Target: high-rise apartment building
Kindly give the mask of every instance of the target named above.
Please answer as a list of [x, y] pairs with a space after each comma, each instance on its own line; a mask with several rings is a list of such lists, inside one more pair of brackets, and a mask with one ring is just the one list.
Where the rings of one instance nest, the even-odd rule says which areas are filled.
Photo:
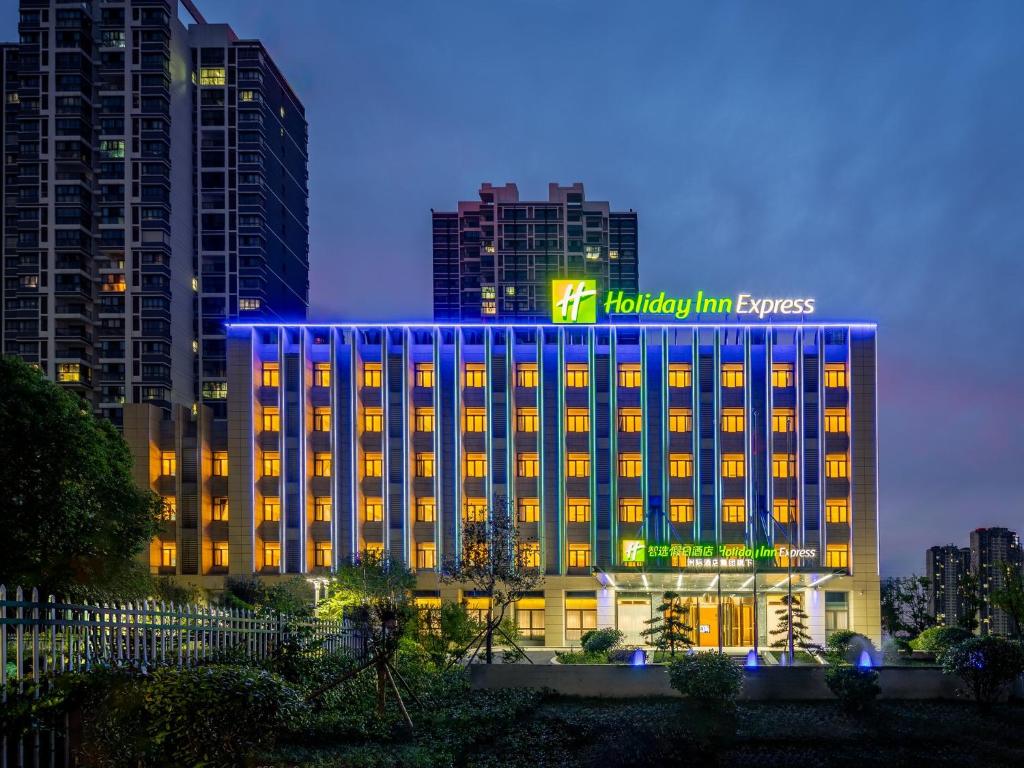
[[970, 575], [971, 559], [971, 549], [951, 545], [933, 546], [926, 551], [926, 574], [929, 581], [929, 610], [940, 626], [957, 626], [965, 613], [964, 589], [965, 579]]
[[980, 630], [982, 634], [1011, 635], [1015, 630], [1013, 618], [992, 602], [992, 594], [1005, 586], [1005, 571], [1007, 567], [1017, 569], [1024, 568], [1024, 553], [1017, 533], [1006, 528], [994, 527], [975, 529], [970, 535], [971, 569], [977, 579], [980, 602], [979, 613]]
[[434, 319], [439, 322], [545, 322], [551, 318], [551, 279], [567, 277], [596, 280], [598, 291], [621, 290], [635, 294], [638, 290], [638, 237], [636, 212], [612, 212], [609, 203], [587, 200], [581, 182], [565, 187], [550, 183], [547, 201], [520, 201], [517, 185], [510, 183], [498, 188], [484, 182], [479, 191], [479, 201], [460, 201], [456, 212], [432, 212]]
[[226, 25], [208, 25], [190, 0], [95, 0], [75, 4], [50, 0], [20, 0], [19, 43], [5, 58], [4, 130], [3, 351], [39, 365], [50, 377], [84, 395], [101, 413], [120, 425], [124, 403], [148, 402], [167, 408], [204, 402], [222, 416], [226, 396], [223, 320], [244, 316], [304, 317], [307, 303], [306, 125], [302, 106], [258, 42], [238, 40]]

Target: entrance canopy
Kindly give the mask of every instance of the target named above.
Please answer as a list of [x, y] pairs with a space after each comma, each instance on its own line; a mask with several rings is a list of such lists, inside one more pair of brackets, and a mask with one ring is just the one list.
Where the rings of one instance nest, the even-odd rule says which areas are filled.
[[785, 573], [745, 572], [704, 573], [666, 572], [643, 572], [635, 570], [622, 571], [595, 571], [595, 577], [602, 586], [620, 591], [661, 593], [671, 591], [687, 594], [698, 594], [712, 591], [733, 594], [743, 594], [756, 592], [787, 592], [791, 577], [793, 590], [815, 587], [826, 583], [835, 576], [845, 575], [845, 572], [794, 572], [791, 576]]

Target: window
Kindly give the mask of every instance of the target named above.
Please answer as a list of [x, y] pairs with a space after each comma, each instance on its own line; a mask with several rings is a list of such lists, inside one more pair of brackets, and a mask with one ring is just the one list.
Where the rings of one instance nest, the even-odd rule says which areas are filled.
[[416, 522], [434, 522], [436, 519], [436, 505], [434, 497], [421, 497], [416, 499], [415, 516]]
[[643, 522], [643, 505], [641, 499], [627, 499], [619, 499], [619, 518], [620, 522], [629, 523], [636, 523], [638, 524]]
[[212, 459], [212, 472], [213, 476], [222, 477], [228, 477], [228, 455], [226, 451], [214, 451]]
[[62, 363], [57, 365], [57, 380], [60, 382], [77, 382], [81, 380], [81, 369], [79, 364], [75, 363]]
[[468, 498], [464, 500], [463, 518], [464, 522], [485, 522], [488, 515], [487, 499], [479, 498]]
[[849, 518], [848, 515], [848, 503], [847, 499], [826, 499], [825, 513], [827, 523], [847, 523]]
[[568, 477], [585, 478], [590, 476], [590, 458], [589, 454], [583, 453], [568, 453], [566, 460], [566, 473]]
[[315, 567], [326, 568], [332, 566], [332, 546], [330, 541], [320, 541], [315, 543], [314, 552], [314, 563]]
[[330, 364], [325, 362], [323, 362], [314, 364], [314, 386], [319, 387], [329, 387], [331, 382], [331, 373]]
[[597, 625], [596, 599], [568, 598], [566, 602], [565, 624], [566, 628], [566, 639], [570, 641], [578, 641], [583, 633], [589, 630], [596, 629]]
[[435, 425], [435, 413], [433, 407], [424, 407], [422, 408], [416, 408], [414, 413], [415, 417], [414, 419], [415, 431], [423, 433], [433, 432]]
[[723, 454], [722, 459], [722, 476], [728, 478], [740, 478], [745, 476], [745, 459], [743, 454]]
[[831, 568], [849, 568], [848, 555], [848, 544], [826, 544], [826, 557], [825, 566]]
[[845, 388], [847, 385], [847, 375], [845, 363], [829, 363], [825, 365], [825, 386], [835, 388]]
[[162, 567], [176, 567], [176, 545], [173, 543], [161, 543], [161, 559], [160, 563]]
[[362, 376], [362, 386], [366, 388], [380, 388], [382, 380], [382, 367], [380, 363], [365, 363]]
[[416, 565], [417, 569], [432, 569], [436, 567], [436, 545], [432, 542], [417, 543], [416, 550]]
[[642, 413], [640, 408], [619, 408], [618, 426], [620, 431], [624, 433], [636, 433], [641, 431], [642, 425]]
[[570, 543], [568, 546], [568, 562], [567, 564], [569, 568], [584, 568], [590, 566], [591, 561], [589, 544], [581, 543]]
[[467, 363], [465, 367], [465, 377], [464, 388], [481, 388], [485, 387], [486, 375], [486, 368], [484, 364], [480, 363]]
[[795, 413], [793, 409], [785, 408], [777, 408], [772, 411], [772, 428], [774, 433], [788, 433], [794, 431], [795, 427]]
[[278, 407], [270, 406], [263, 407], [262, 422], [262, 428], [264, 432], [280, 432], [280, 411]]
[[227, 567], [229, 563], [229, 559], [228, 542], [213, 542], [213, 567]]
[[160, 519], [167, 521], [174, 521], [176, 518], [176, 497], [172, 496], [166, 496], [162, 498], [163, 503], [160, 515]]
[[722, 411], [721, 423], [723, 432], [728, 433], [735, 433], [744, 431], [744, 411], [740, 408], [727, 408]]
[[262, 365], [262, 386], [267, 387], [278, 387], [280, 380], [280, 367], [278, 362], [264, 362]]
[[567, 521], [571, 523], [586, 523], [590, 521], [591, 517], [591, 508], [590, 499], [586, 498], [569, 498], [566, 503], [567, 505]]
[[517, 476], [524, 478], [536, 478], [539, 474], [539, 462], [537, 453], [519, 453], [517, 459]]
[[742, 364], [730, 363], [722, 364], [721, 377], [721, 386], [724, 388], [739, 388], [743, 386], [743, 368]]
[[332, 458], [330, 453], [324, 452], [318, 452], [314, 454], [314, 476], [327, 478], [332, 476]]
[[518, 519], [520, 523], [535, 523], [539, 522], [539, 500], [536, 498], [520, 498], [518, 501]]
[[536, 363], [522, 363], [516, 366], [516, 382], [518, 387], [525, 388], [536, 388], [538, 385], [538, 368]]
[[415, 469], [416, 477], [426, 478], [430, 478], [434, 477], [435, 465], [434, 456], [434, 452], [422, 452], [415, 455]]
[[313, 430], [319, 432], [329, 432], [331, 424], [331, 407], [322, 406], [314, 408], [314, 421]]
[[364, 522], [383, 522], [383, 503], [381, 498], [377, 497], [369, 497], [364, 500]]
[[565, 386], [568, 388], [584, 388], [588, 386], [589, 382], [589, 371], [587, 365], [577, 364], [571, 364], [566, 366], [565, 379], [566, 377]]
[[486, 410], [482, 408], [466, 408], [464, 415], [464, 431], [468, 433], [482, 433], [486, 431]]
[[580, 433], [589, 431], [590, 425], [589, 411], [587, 409], [573, 408], [567, 409], [566, 420], [566, 428], [568, 432], [573, 432]]
[[670, 522], [675, 523], [689, 523], [694, 521], [694, 507], [692, 499], [674, 499], [670, 500], [669, 515]]
[[261, 306], [261, 300], [258, 298], [239, 298], [239, 311], [258, 311]]
[[161, 459], [160, 464], [162, 476], [176, 476], [176, 455], [174, 452], [166, 451], [161, 453]]
[[618, 458], [618, 472], [621, 478], [636, 478], [642, 476], [642, 462], [640, 453], [621, 453]]
[[519, 554], [521, 563], [524, 567], [537, 568], [541, 566], [540, 547], [539, 542], [532, 541], [528, 542], [521, 542], [519, 546]]
[[743, 523], [745, 520], [745, 501], [742, 499], [724, 499], [722, 502], [722, 519], [723, 523]]
[[229, 499], [226, 497], [214, 497], [212, 500], [212, 519], [215, 521], [224, 522], [229, 520]]
[[414, 379], [416, 387], [427, 388], [433, 388], [435, 379], [435, 371], [433, 363], [416, 363], [414, 369]]
[[837, 408], [835, 409], [826, 409], [824, 418], [825, 426], [826, 433], [846, 433], [848, 428], [847, 417], [847, 411], [843, 408]]
[[480, 453], [467, 453], [465, 459], [465, 477], [472, 478], [486, 478], [487, 464], [486, 454]]
[[524, 433], [537, 433], [539, 424], [538, 411], [536, 407], [522, 407], [517, 409], [516, 419], [517, 431]]
[[669, 413], [669, 428], [670, 432], [684, 433], [692, 431], [692, 414], [690, 409], [686, 408], [670, 408]]
[[642, 373], [639, 364], [631, 363], [629, 364], [620, 364], [618, 368], [618, 385], [622, 388], [639, 388], [641, 385]]
[[773, 477], [778, 478], [791, 478], [796, 476], [796, 459], [794, 455], [790, 454], [774, 454], [772, 457], [772, 465]]
[[363, 553], [366, 559], [370, 561], [380, 561], [384, 555], [384, 546], [382, 542], [365, 542]]
[[265, 477], [278, 477], [280, 474], [280, 456], [279, 452], [264, 452], [262, 459], [262, 475]]
[[226, 85], [226, 70], [222, 67], [200, 67], [200, 79], [199, 81], [201, 86], [222, 86]]
[[263, 561], [264, 567], [280, 567], [280, 544], [275, 542], [266, 542], [263, 547]]
[[674, 453], [670, 455], [670, 477], [677, 478], [688, 478], [693, 476], [693, 458], [691, 454], [678, 453]]
[[382, 408], [366, 408], [363, 414], [363, 431], [369, 433], [378, 433], [382, 431], [383, 421]]
[[692, 382], [692, 370], [690, 364], [686, 363], [671, 363], [668, 369], [668, 386], [671, 388], [683, 388], [690, 387]]
[[825, 622], [826, 638], [833, 632], [849, 629], [849, 613], [848, 594], [844, 592], [827, 592], [825, 594]]
[[263, 522], [280, 522], [280, 501], [279, 497], [264, 497], [262, 505], [263, 517]]
[[515, 622], [521, 636], [527, 638], [534, 638], [543, 639], [545, 634], [545, 614], [543, 598], [527, 598], [515, 602]]
[[255, 91], [251, 90], [240, 90], [239, 93], [239, 100], [243, 102], [251, 102], [255, 100], [256, 96]]
[[848, 460], [845, 454], [828, 454], [826, 457], [826, 477], [831, 478], [844, 478], [848, 477]]
[[796, 520], [796, 499], [777, 499], [773, 499], [773, 517], [778, 523], [786, 525]]
[[382, 477], [382, 454], [378, 453], [366, 453], [363, 459], [363, 477]]
[[774, 363], [772, 366], [772, 386], [778, 388], [788, 388], [793, 386], [794, 380], [794, 367], [792, 363]]
[[329, 522], [332, 518], [332, 498], [329, 496], [318, 496], [314, 498], [314, 520], [318, 522]]

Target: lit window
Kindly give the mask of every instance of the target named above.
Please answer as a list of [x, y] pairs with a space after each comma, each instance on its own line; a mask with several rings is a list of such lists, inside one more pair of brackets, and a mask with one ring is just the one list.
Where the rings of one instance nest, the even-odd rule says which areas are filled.
[[170, 521], [174, 521], [176, 518], [176, 497], [172, 496], [166, 496], [162, 498], [163, 503], [160, 516], [161, 520]]
[[380, 388], [382, 380], [382, 367], [380, 363], [365, 363], [362, 376], [362, 386], [366, 388]]
[[569, 498], [566, 503], [567, 507], [567, 521], [571, 523], [586, 523], [590, 521], [591, 517], [591, 507], [590, 500], [586, 498]]
[[203, 86], [222, 86], [226, 85], [226, 70], [222, 67], [200, 67], [200, 75], [199, 84]]
[[670, 501], [669, 514], [670, 522], [677, 523], [686, 523], [693, 522], [694, 518], [694, 505], [692, 499], [674, 499]]
[[229, 520], [229, 499], [226, 497], [214, 497], [212, 501], [212, 519], [215, 521], [224, 522]]
[[568, 432], [580, 433], [589, 431], [590, 425], [589, 411], [585, 409], [571, 408], [567, 409], [566, 420], [566, 428]]
[[568, 545], [568, 567], [573, 568], [578, 568], [589, 567], [591, 562], [591, 552], [589, 544], [573, 543]]
[[536, 498], [520, 498], [518, 501], [518, 520], [522, 523], [535, 523], [539, 522], [539, 500]]
[[505, 287], [505, 295], [511, 297], [516, 296], [516, 287], [513, 285], [509, 285]]
[[486, 477], [487, 464], [486, 459], [486, 454], [480, 453], [467, 453], [465, 459], [465, 477], [472, 478], [482, 478]]
[[314, 498], [314, 520], [318, 522], [329, 522], [332, 517], [332, 500], [330, 496], [318, 496]]
[[538, 385], [538, 369], [536, 363], [522, 363], [516, 366], [516, 378], [517, 386], [523, 388], [536, 388]]
[[382, 431], [383, 421], [382, 408], [366, 408], [363, 414], [363, 431], [367, 433], [378, 433]]
[[793, 431], [795, 427], [795, 413], [793, 409], [785, 408], [777, 408], [772, 411], [772, 428], [774, 433], [788, 433]]
[[319, 432], [329, 432], [331, 424], [331, 407], [322, 406], [314, 408], [314, 421], [313, 430]]
[[124, 293], [126, 290], [126, 284], [125, 275], [118, 273], [109, 273], [104, 275], [101, 285], [101, 291], [107, 293]]
[[320, 541], [315, 543], [314, 554], [314, 566], [324, 568], [332, 566], [332, 546], [330, 541]]
[[825, 431], [828, 433], [844, 433], [848, 430], [847, 415], [847, 411], [843, 408], [826, 409], [824, 421], [825, 425]]
[[683, 388], [690, 387], [692, 382], [692, 369], [689, 363], [673, 363], [669, 365], [668, 374], [668, 385], [672, 388]]
[[246, 102], [251, 102], [255, 100], [256, 96], [254, 90], [243, 90], [239, 91], [239, 101]]
[[608, 256], [610, 260], [615, 260], [619, 258], [619, 251], [616, 249], [609, 249]]
[[825, 365], [825, 386], [833, 388], [845, 388], [847, 385], [847, 376], [846, 365], [843, 363], [830, 363]]
[[239, 298], [239, 311], [258, 311], [261, 307], [261, 300], [258, 298]]
[[382, 476], [382, 454], [378, 453], [366, 453], [363, 459], [363, 477], [376, 477], [378, 478]]
[[794, 380], [794, 366], [790, 363], [774, 363], [772, 366], [772, 386], [778, 388], [788, 388], [793, 386]]
[[381, 498], [377, 497], [369, 497], [364, 500], [363, 510], [364, 508], [364, 522], [383, 522], [383, 503]]
[[280, 544], [275, 542], [266, 542], [263, 547], [263, 563], [265, 567], [280, 567]]
[[487, 501], [482, 498], [467, 498], [464, 503], [463, 518], [464, 522], [485, 522], [488, 514]]
[[417, 363], [415, 366], [415, 387], [430, 388], [434, 386], [434, 374], [435, 372], [433, 363]]
[[743, 386], [743, 368], [742, 364], [734, 364], [730, 363], [722, 365], [721, 378], [721, 386], [724, 388], [738, 388]]
[[773, 499], [773, 516], [776, 521], [781, 524], [788, 524], [796, 520], [796, 499]]
[[568, 477], [585, 478], [590, 476], [590, 458], [589, 454], [583, 453], [568, 453], [566, 460], [566, 473]]
[[524, 478], [536, 478], [539, 474], [539, 462], [537, 453], [519, 453], [517, 459], [517, 476]]
[[827, 523], [848, 523], [848, 503], [847, 499], [827, 499], [825, 509]]
[[416, 549], [416, 567], [419, 569], [432, 569], [436, 567], [436, 544], [431, 542], [418, 543]]
[[620, 364], [618, 368], [618, 385], [622, 388], [640, 388], [642, 378], [640, 364], [630, 364]]
[[481, 315], [488, 315], [492, 316], [497, 314], [497, 305], [496, 301], [492, 299], [488, 300], [484, 299], [481, 304]]
[[415, 472], [417, 477], [424, 478], [434, 478], [435, 462], [434, 452], [422, 452], [415, 455]]
[[618, 472], [620, 477], [627, 478], [636, 478], [642, 476], [642, 461], [639, 453], [621, 453], [618, 458]]
[[794, 455], [790, 454], [774, 454], [772, 457], [772, 465], [773, 477], [778, 478], [790, 478], [796, 476], [796, 459]]
[[540, 567], [540, 546], [539, 542], [531, 541], [529, 542], [521, 542], [519, 545], [519, 555], [522, 566], [532, 568]]
[[641, 499], [620, 499], [618, 504], [619, 510], [619, 521], [626, 523], [643, 523], [643, 505]]
[[317, 387], [329, 387], [331, 382], [331, 373], [330, 364], [322, 362], [314, 364], [314, 379], [313, 384]]
[[848, 555], [848, 544], [826, 544], [826, 557], [825, 566], [831, 568], [849, 568]]
[[571, 364], [566, 366], [565, 377], [565, 386], [568, 388], [584, 388], [588, 386], [589, 382], [589, 370], [586, 365], [576, 364]]
[[721, 423], [723, 432], [728, 433], [735, 433], [744, 431], [744, 413], [743, 409], [735, 408], [727, 408], [722, 411]]
[[364, 551], [365, 558], [371, 561], [380, 561], [384, 555], [384, 546], [382, 542], [365, 542]]
[[173, 543], [161, 543], [161, 567], [176, 567], [176, 545]]
[[228, 474], [228, 455], [226, 451], [214, 451], [212, 459], [212, 472], [213, 476], [222, 477], [226, 477]]
[[524, 433], [536, 433], [538, 430], [539, 422], [538, 411], [536, 407], [522, 407], [517, 409], [517, 431]]
[[486, 410], [482, 408], [466, 408], [464, 415], [464, 431], [468, 433], [481, 433], [486, 431]]
[[642, 413], [640, 408], [619, 408], [618, 426], [620, 431], [624, 433], [637, 433], [641, 431], [642, 427]]
[[278, 407], [270, 406], [264, 406], [262, 416], [262, 427], [264, 432], [280, 432], [280, 411]]
[[833, 478], [844, 478], [848, 477], [848, 460], [846, 454], [828, 454], [826, 457], [826, 477]]
[[486, 379], [486, 368], [484, 364], [480, 363], [466, 363], [464, 377], [465, 377], [464, 388], [484, 388]]
[[280, 501], [279, 497], [264, 497], [262, 506], [264, 522], [280, 522]]
[[677, 478], [688, 478], [693, 476], [693, 458], [691, 454], [678, 453], [674, 453], [670, 455], [669, 467], [670, 465], [670, 477]]
[[745, 476], [745, 459], [743, 454], [723, 454], [722, 459], [722, 476], [728, 478], [739, 478]]
[[488, 299], [492, 300], [496, 299], [496, 288], [492, 285], [485, 285], [481, 287], [481, 295], [482, 299]]
[[162, 476], [176, 476], [176, 455], [174, 452], [166, 451], [161, 453], [161, 461], [160, 463]]
[[203, 397], [207, 399], [225, 399], [227, 396], [227, 382], [221, 382], [213, 381], [204, 383], [202, 393]]
[[436, 505], [434, 497], [421, 497], [416, 499], [415, 518], [417, 522], [434, 522], [436, 519]]
[[280, 457], [279, 452], [264, 452], [262, 459], [262, 475], [265, 477], [278, 477], [280, 474]]
[[314, 476], [319, 477], [331, 477], [332, 471], [332, 458], [330, 453], [324, 452], [319, 452], [314, 454]]
[[692, 413], [690, 409], [686, 408], [670, 408], [669, 413], [669, 428], [670, 432], [683, 433], [692, 431]]
[[81, 380], [81, 366], [76, 363], [61, 363], [57, 365], [57, 378], [58, 382], [77, 382]]
[[722, 519], [723, 523], [743, 523], [745, 519], [745, 501], [742, 499], [724, 499], [722, 502]]
[[599, 260], [601, 255], [601, 250], [600, 246], [592, 245], [587, 245], [584, 252], [586, 260]]
[[417, 432], [426, 433], [433, 432], [435, 425], [435, 413], [433, 407], [415, 408], [415, 420], [414, 418], [415, 429]]
[[228, 542], [213, 542], [213, 567], [227, 567], [229, 563], [229, 559]]

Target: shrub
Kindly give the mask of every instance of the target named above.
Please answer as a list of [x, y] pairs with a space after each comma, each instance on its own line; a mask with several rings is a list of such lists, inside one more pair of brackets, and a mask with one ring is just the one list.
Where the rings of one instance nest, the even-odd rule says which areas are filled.
[[668, 669], [671, 685], [685, 695], [713, 708], [724, 709], [733, 709], [743, 684], [743, 671], [728, 655], [712, 651], [697, 653], [685, 656], [671, 663]]
[[581, 645], [583, 650], [588, 653], [596, 653], [607, 652], [618, 646], [622, 641], [624, 636], [622, 632], [613, 628], [606, 628], [587, 631], [581, 637]]
[[851, 711], [862, 711], [870, 706], [881, 691], [878, 681], [879, 674], [875, 669], [844, 666], [831, 666], [825, 670], [825, 679], [829, 688], [845, 708]]
[[564, 664], [604, 664], [608, 663], [608, 655], [605, 653], [589, 653], [585, 651], [576, 651], [558, 652], [556, 651], [555, 655], [559, 663]]
[[876, 657], [876, 650], [871, 640], [867, 637], [851, 630], [841, 630], [831, 634], [826, 643], [824, 654], [827, 661], [832, 665], [851, 664], [858, 664], [862, 651], [867, 651], [873, 661]]
[[931, 627], [920, 633], [917, 637], [910, 641], [911, 648], [917, 651], [940, 653], [955, 645], [974, 636], [971, 632], [960, 627]]
[[973, 698], [982, 709], [988, 709], [1024, 670], [1024, 648], [1018, 643], [995, 637], [973, 637], [946, 649], [939, 658], [945, 674], [956, 674], [966, 683]]

